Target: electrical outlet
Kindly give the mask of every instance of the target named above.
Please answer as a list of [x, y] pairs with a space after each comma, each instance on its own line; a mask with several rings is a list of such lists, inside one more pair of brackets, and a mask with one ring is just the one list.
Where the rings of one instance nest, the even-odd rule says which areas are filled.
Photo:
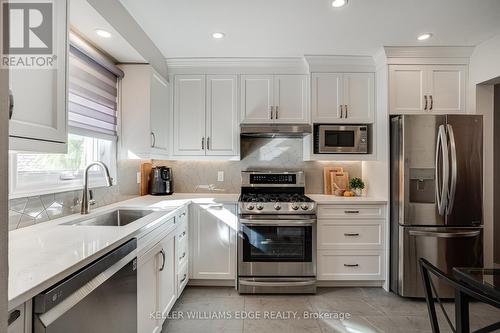
[[217, 180], [220, 182], [223, 182], [224, 180], [224, 171], [218, 171], [218, 176]]
[[137, 172], [136, 177], [137, 184], [140, 184], [141, 182], [141, 173], [139, 172]]

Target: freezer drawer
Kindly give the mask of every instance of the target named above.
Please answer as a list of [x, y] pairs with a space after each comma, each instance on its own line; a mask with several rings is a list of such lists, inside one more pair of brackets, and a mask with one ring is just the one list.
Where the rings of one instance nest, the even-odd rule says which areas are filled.
[[[438, 228], [414, 227], [405, 227], [399, 226], [399, 235], [398, 292], [401, 296], [412, 297], [424, 297], [418, 260], [422, 257], [426, 259], [445, 272], [450, 274], [453, 267], [483, 267], [483, 233], [482, 228], [456, 228], [442, 227]], [[448, 287], [436, 281], [436, 286], [441, 297], [454, 297], [453, 291]]]

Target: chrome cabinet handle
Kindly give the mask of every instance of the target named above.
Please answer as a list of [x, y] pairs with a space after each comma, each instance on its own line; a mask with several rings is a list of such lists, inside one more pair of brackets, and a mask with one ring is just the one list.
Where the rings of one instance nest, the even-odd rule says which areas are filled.
[[206, 143], [207, 147], [207, 150], [210, 150], [210, 137], [207, 137], [207, 145]]
[[427, 110], [428, 104], [428, 100], [427, 95], [424, 95], [425, 103], [424, 110]]
[[344, 107], [345, 113], [345, 117], [343, 118], [348, 118], [348, 107], [346, 104]]
[[359, 210], [345, 210], [344, 213], [347, 214], [359, 214]]
[[349, 237], [356, 237], [360, 235], [359, 233], [344, 233], [344, 236]]
[[179, 260], [181, 260], [186, 256], [186, 252], [182, 252], [184, 253], [179, 257]]
[[340, 117], [342, 120], [343, 116], [343, 107], [344, 106], [340, 105]]
[[180, 283], [182, 283], [186, 280], [187, 276], [187, 274], [184, 274], [183, 278], [180, 280]]
[[275, 106], [275, 119], [279, 119], [279, 106]]
[[9, 89], [9, 120], [11, 119], [13, 114], [14, 108], [14, 98], [12, 90]]
[[155, 134], [152, 130], [151, 134], [152, 140], [151, 147], [155, 147], [156, 139]]
[[160, 269], [158, 270], [163, 271], [165, 267], [166, 258], [165, 251], [162, 249], [160, 252], [160, 253], [162, 256], [162, 265]]
[[359, 264], [344, 264], [345, 267], [359, 267]]
[[433, 109], [433, 96], [431, 95], [429, 96], [430, 100], [430, 106], [429, 110], [432, 111]]
[[272, 106], [270, 106], [270, 119], [273, 120], [273, 113], [274, 107]]
[[201, 142], [202, 150], [205, 150], [205, 139], [203, 136]]
[[208, 209], [221, 209], [225, 206], [222, 204], [212, 204], [208, 206]]

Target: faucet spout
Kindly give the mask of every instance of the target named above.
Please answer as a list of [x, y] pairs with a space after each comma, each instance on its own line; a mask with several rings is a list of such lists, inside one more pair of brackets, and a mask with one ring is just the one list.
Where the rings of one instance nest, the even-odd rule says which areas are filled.
[[84, 173], [84, 185], [81, 206], [81, 214], [89, 214], [90, 208], [90, 202], [88, 197], [89, 193], [88, 182], [88, 174], [90, 169], [94, 166], [99, 166], [104, 172], [105, 179], [107, 187], [111, 187], [113, 180], [110, 174], [108, 167], [102, 161], [91, 162], [91, 163], [86, 166]]

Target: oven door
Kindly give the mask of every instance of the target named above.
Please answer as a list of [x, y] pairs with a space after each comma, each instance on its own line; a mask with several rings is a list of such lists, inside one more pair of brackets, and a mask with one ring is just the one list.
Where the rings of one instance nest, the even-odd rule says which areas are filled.
[[312, 277], [316, 276], [316, 219], [252, 219], [240, 218], [240, 222], [238, 242], [238, 276], [263, 276], [267, 277], [276, 276], [299, 277], [303, 276]]
[[[319, 153], [367, 153], [366, 134], [366, 127], [354, 126], [321, 125], [319, 127]], [[364, 131], [364, 135], [362, 135], [362, 131]]]

